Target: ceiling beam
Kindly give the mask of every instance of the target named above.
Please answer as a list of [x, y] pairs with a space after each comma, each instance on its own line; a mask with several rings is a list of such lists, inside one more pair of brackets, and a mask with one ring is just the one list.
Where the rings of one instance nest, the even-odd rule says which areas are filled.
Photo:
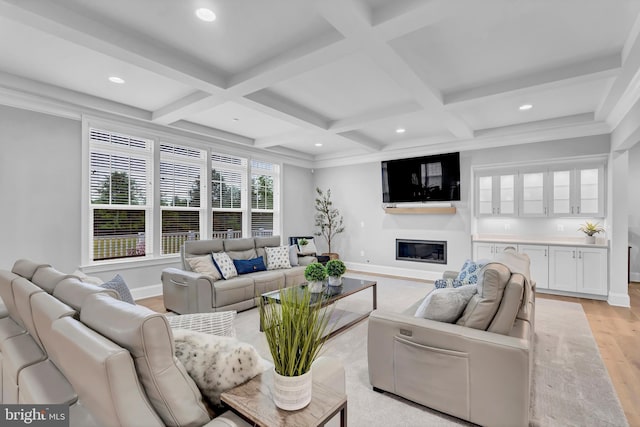
[[376, 140], [359, 132], [355, 131], [340, 132], [338, 135], [348, 139], [361, 145], [367, 148], [371, 151], [379, 151], [382, 149], [382, 145]]
[[[413, 67], [377, 34], [371, 23], [371, 11], [363, 2], [356, 0], [326, 0], [319, 3], [318, 7], [324, 18], [347, 38], [356, 40], [361, 44], [363, 51], [401, 87], [411, 94], [415, 101], [432, 114], [439, 116], [441, 120], [454, 135], [461, 138], [468, 138], [473, 136], [473, 130], [463, 120], [452, 113], [444, 111], [441, 92], [430, 82], [419, 68]], [[410, 14], [410, 10], [405, 13]]]
[[198, 124], [191, 122], [181, 120], [171, 124], [170, 127], [187, 131], [193, 133], [205, 136], [248, 146], [253, 146], [254, 140], [250, 138], [240, 135]]
[[622, 56], [623, 60], [622, 69], [605, 97], [596, 112], [596, 120], [607, 120], [614, 129], [624, 117], [629, 108], [634, 104], [628, 100], [625, 104], [626, 111], [620, 108], [621, 100], [634, 81], [637, 81], [637, 76], [640, 72], [640, 14], [639, 14], [622, 50]]
[[421, 105], [414, 101], [407, 101], [401, 103], [382, 107], [374, 110], [367, 111], [363, 113], [343, 119], [337, 120], [330, 123], [329, 130], [338, 133], [359, 129], [368, 124], [374, 122], [393, 118], [398, 116], [415, 112], [422, 109]]
[[156, 73], [201, 90], [217, 94], [226, 84], [223, 73], [210, 64], [206, 64], [145, 36], [141, 33], [120, 26], [113, 22], [104, 23], [79, 14], [70, 9], [59, 6], [50, 1], [26, 0], [0, 0], [0, 15], [36, 29], [56, 36], [71, 42]]
[[562, 87], [590, 81], [615, 77], [622, 67], [620, 53], [615, 53], [560, 67], [539, 71], [535, 73], [520, 76], [495, 83], [444, 94], [444, 105], [449, 106], [472, 102], [481, 102], [491, 97], [507, 96], [512, 94], [536, 90], [537, 91]]
[[152, 121], [162, 124], [169, 124], [209, 109], [227, 102], [226, 98], [214, 96], [206, 92], [196, 91], [161, 108], [153, 112], [152, 117]]

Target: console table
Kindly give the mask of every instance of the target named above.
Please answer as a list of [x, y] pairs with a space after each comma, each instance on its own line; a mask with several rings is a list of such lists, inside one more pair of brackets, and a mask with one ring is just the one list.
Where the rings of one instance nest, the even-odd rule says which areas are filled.
[[277, 408], [273, 401], [271, 390], [273, 383], [273, 370], [268, 370], [245, 383], [221, 394], [221, 400], [233, 411], [252, 425], [266, 427], [292, 426], [301, 427], [307, 427], [323, 426], [335, 415], [340, 413], [340, 427], [347, 427], [347, 398], [345, 394], [339, 394], [322, 384], [313, 382], [312, 399], [308, 406], [300, 410], [294, 411], [287, 411]]

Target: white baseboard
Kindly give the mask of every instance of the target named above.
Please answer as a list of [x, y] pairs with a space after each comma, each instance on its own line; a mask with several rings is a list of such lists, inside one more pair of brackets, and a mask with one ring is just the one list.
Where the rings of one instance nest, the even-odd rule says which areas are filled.
[[607, 303], [608, 301], [609, 305], [615, 306], [626, 307], [630, 307], [630, 298], [628, 294], [612, 293], [611, 291], [608, 296]]
[[162, 295], [162, 284], [157, 284], [153, 285], [129, 289], [135, 301], [136, 300], [153, 297]]
[[640, 272], [630, 272], [630, 280], [634, 282], [640, 282]]
[[381, 274], [402, 277], [425, 280], [436, 280], [442, 278], [442, 272], [427, 271], [404, 268], [384, 266], [363, 263], [345, 262], [348, 269], [368, 273]]

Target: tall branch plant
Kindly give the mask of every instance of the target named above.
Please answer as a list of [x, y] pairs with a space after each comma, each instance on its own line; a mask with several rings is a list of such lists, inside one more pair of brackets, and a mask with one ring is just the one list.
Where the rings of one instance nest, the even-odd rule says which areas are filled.
[[338, 209], [334, 208], [331, 199], [331, 190], [329, 189], [324, 193], [320, 188], [316, 188], [317, 196], [315, 200], [315, 207], [316, 211], [315, 218], [315, 226], [319, 228], [313, 235], [325, 237], [328, 245], [328, 252], [332, 254], [332, 239], [338, 234], [344, 232], [343, 219]]

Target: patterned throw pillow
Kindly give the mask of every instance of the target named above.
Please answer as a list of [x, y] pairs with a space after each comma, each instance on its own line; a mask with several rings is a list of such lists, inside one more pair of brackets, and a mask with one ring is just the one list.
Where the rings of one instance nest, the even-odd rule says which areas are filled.
[[189, 265], [193, 271], [210, 277], [214, 280], [218, 280], [222, 278], [220, 273], [214, 264], [211, 254], [202, 256], [187, 258]]
[[436, 289], [449, 288], [457, 288], [463, 285], [464, 284], [460, 281], [456, 279], [438, 279], [433, 283], [435, 283], [435, 287]]
[[224, 279], [229, 279], [237, 276], [238, 274], [234, 264], [231, 258], [224, 252], [217, 253], [212, 253], [213, 258], [214, 262], [220, 273]]
[[101, 287], [114, 290], [119, 294], [121, 300], [130, 304], [135, 305], [136, 304], [124, 279], [118, 274], [114, 278], [109, 281], [102, 284]]
[[486, 264], [479, 262], [475, 262], [469, 259], [465, 261], [465, 262], [456, 279], [464, 285], [473, 284], [477, 284], [478, 280], [478, 276], [482, 267]]
[[288, 246], [280, 246], [278, 247], [265, 247], [266, 254], [267, 258], [267, 270], [273, 270], [280, 269], [291, 268], [289, 257], [289, 250]]

